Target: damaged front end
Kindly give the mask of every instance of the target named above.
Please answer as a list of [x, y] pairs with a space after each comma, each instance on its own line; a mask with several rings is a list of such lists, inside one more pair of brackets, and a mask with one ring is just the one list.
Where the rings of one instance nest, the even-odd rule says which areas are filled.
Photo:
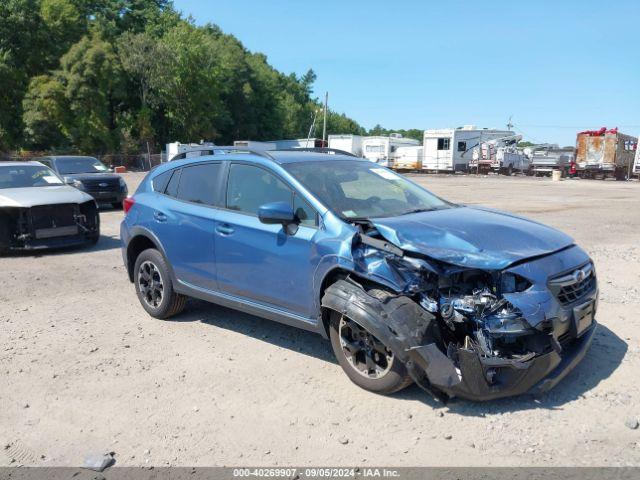
[[79, 204], [75, 203], [63, 204], [42, 205], [30, 207], [0, 207], [0, 251], [21, 250], [31, 250], [63, 247], [81, 244], [87, 241], [95, 239], [99, 236], [99, 214], [96, 202], [92, 200]]
[[[349, 300], [325, 298], [323, 304], [362, 322], [403, 361], [415, 382], [442, 398], [459, 397], [474, 400], [487, 400], [530, 392], [539, 393], [553, 387], [583, 358], [594, 336], [598, 289], [594, 267], [586, 253], [574, 245], [549, 254], [516, 262], [504, 268], [472, 268], [444, 262], [429, 256], [403, 250], [386, 241], [372, 225], [361, 225], [361, 233], [355, 236], [352, 249], [355, 271], [363, 281], [350, 288]], [[413, 301], [414, 309], [388, 309], [380, 299], [366, 299], [368, 281], [384, 285], [398, 296]]]

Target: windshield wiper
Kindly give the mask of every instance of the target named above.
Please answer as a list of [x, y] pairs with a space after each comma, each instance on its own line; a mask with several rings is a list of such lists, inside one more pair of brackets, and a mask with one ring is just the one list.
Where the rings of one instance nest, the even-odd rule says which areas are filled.
[[417, 208], [419, 209], [415, 209], [404, 212], [399, 215], [405, 215], [417, 213], [427, 212], [436, 210], [436, 208]]

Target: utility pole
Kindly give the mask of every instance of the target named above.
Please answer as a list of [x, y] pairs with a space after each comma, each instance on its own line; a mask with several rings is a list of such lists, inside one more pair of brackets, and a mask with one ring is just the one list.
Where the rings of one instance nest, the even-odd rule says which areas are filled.
[[323, 131], [322, 139], [323, 141], [323, 147], [325, 144], [326, 136], [327, 116], [328, 96], [328, 92], [326, 92], [325, 95], [324, 110]]
[[512, 123], [512, 114], [509, 118], [508, 122], [506, 126], [507, 126], [508, 131], [511, 131], [514, 125]]

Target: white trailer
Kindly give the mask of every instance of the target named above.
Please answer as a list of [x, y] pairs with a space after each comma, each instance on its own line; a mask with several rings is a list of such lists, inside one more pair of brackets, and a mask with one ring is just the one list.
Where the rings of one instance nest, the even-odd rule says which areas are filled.
[[636, 149], [634, 163], [633, 171], [632, 173], [640, 176], [640, 141], [637, 145], [636, 143]]
[[397, 149], [401, 147], [410, 146], [419, 146], [420, 142], [417, 140], [403, 137], [399, 134], [391, 134], [388, 136], [374, 136], [364, 137], [362, 141], [363, 157], [373, 162], [385, 166], [392, 167]]
[[395, 156], [393, 164], [393, 169], [398, 170], [419, 170], [422, 168], [423, 152], [423, 146], [408, 146], [406, 147], [398, 147], [395, 153]]
[[274, 140], [267, 142], [275, 144], [275, 149], [284, 149], [307, 148], [320, 148], [326, 146], [326, 142], [325, 142], [320, 138], [302, 138], [298, 139], [294, 139]]
[[351, 153], [359, 157], [363, 157], [363, 149], [362, 147], [363, 137], [359, 135], [343, 134], [333, 134], [328, 136], [328, 148], [340, 150]]
[[266, 142], [247, 140], [238, 140], [233, 142], [234, 147], [242, 148], [246, 148], [247, 150], [260, 151], [270, 150], [274, 150], [277, 148], [273, 142]]
[[485, 129], [480, 129], [472, 125], [465, 125], [463, 128], [431, 129], [424, 131], [422, 171], [445, 172], [468, 171], [473, 149], [482, 143], [490, 140], [514, 135], [515, 133], [507, 130]]
[[177, 155], [182, 154], [180, 158], [186, 158], [192, 156], [199, 156], [202, 151], [215, 146], [215, 144], [211, 142], [191, 143], [185, 144], [178, 142], [174, 142], [166, 144], [165, 151], [164, 161], [172, 161]]

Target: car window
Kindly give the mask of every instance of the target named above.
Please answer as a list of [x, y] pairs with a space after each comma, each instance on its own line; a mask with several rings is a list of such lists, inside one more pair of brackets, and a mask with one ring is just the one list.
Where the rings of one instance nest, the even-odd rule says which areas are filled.
[[96, 173], [107, 172], [110, 170], [104, 164], [94, 157], [58, 157], [56, 161], [59, 173], [63, 175], [69, 174], [90, 173]]
[[153, 190], [160, 193], [164, 193], [165, 190], [174, 171], [170, 170], [157, 176], [152, 180]]
[[292, 192], [290, 188], [274, 175], [264, 169], [250, 165], [238, 164], [232, 164], [230, 169], [228, 181], [226, 202], [227, 208], [256, 215], [258, 214], [259, 207], [267, 203], [282, 201], [292, 204]]
[[52, 168], [52, 164], [50, 160], [46, 159], [38, 159], [37, 161], [45, 165], [50, 168]]
[[206, 163], [182, 168], [177, 197], [186, 201], [208, 205], [215, 205], [220, 172], [222, 167], [220, 163]]
[[334, 161], [313, 162], [309, 161], [285, 164], [284, 168], [301, 182], [319, 200], [334, 212], [344, 219], [361, 219], [390, 217], [421, 211], [435, 210], [452, 207], [453, 205], [435, 196], [421, 187], [409, 181], [404, 177], [368, 161], [358, 160], [338, 160]]
[[178, 185], [179, 187], [181, 169], [175, 169], [166, 187], [165, 194], [169, 196], [176, 197], [178, 193]]
[[29, 164], [23, 165], [0, 165], [0, 189], [18, 188], [41, 187], [56, 186], [63, 185], [62, 180], [52, 170], [45, 166]]
[[315, 210], [302, 198], [298, 195], [294, 195], [294, 201], [293, 208], [296, 216], [300, 222], [300, 225], [309, 226], [317, 226], [317, 215]]

